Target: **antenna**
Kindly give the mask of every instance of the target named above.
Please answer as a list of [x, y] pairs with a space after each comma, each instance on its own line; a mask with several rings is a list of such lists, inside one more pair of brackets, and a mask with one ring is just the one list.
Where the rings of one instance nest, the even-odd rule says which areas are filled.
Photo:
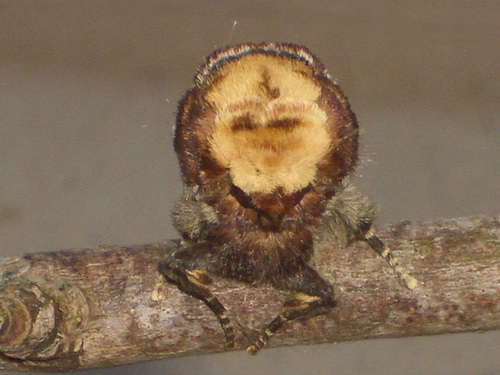
[[238, 25], [238, 21], [236, 20], [234, 20], [228, 37], [227, 44], [231, 44], [231, 40], [234, 33], [234, 31], [237, 25]]

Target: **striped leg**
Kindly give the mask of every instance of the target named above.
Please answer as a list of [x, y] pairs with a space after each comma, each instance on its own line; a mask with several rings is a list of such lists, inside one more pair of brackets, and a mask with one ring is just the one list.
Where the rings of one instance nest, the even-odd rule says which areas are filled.
[[364, 235], [365, 240], [373, 250], [379, 254], [389, 265], [396, 273], [401, 281], [405, 284], [408, 289], [414, 289], [418, 283], [416, 279], [408, 274], [404, 268], [400, 266], [397, 258], [393, 255], [391, 251], [376, 235], [372, 226]]
[[294, 298], [286, 302], [282, 312], [268, 324], [256, 341], [246, 348], [247, 353], [254, 355], [263, 347], [267, 344], [269, 340], [285, 322], [300, 318], [309, 318], [326, 313], [335, 305], [334, 301], [330, 299], [313, 296], [302, 293], [297, 293]]
[[333, 288], [324, 280], [310, 267], [304, 267], [296, 276], [289, 279], [285, 286], [289, 289], [295, 290], [298, 292], [290, 299], [285, 302], [284, 307], [280, 314], [271, 321], [262, 331], [257, 340], [247, 347], [246, 351], [250, 354], [255, 354], [263, 347], [267, 344], [271, 336], [273, 336], [284, 323], [300, 318], [304, 319], [308, 319], [318, 315], [327, 314], [336, 304], [334, 296]]
[[230, 349], [234, 348], [235, 340], [234, 329], [227, 315], [227, 311], [217, 298], [211, 292], [207, 287], [212, 281], [206, 273], [198, 269], [190, 270], [183, 267], [175, 260], [167, 259], [159, 263], [158, 268], [159, 272], [164, 276], [167, 281], [176, 285], [182, 291], [204, 302], [216, 316], [225, 334], [226, 340], [225, 349]]

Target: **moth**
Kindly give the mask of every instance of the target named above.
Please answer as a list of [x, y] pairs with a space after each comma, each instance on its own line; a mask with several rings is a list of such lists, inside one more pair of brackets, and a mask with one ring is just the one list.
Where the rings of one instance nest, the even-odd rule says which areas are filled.
[[210, 290], [211, 275], [238, 280], [251, 284], [266, 284], [292, 292], [279, 315], [265, 326], [258, 338], [248, 346], [247, 353], [256, 354], [285, 322], [300, 318], [310, 318], [327, 312], [336, 306], [337, 302], [332, 285], [320, 276], [311, 263], [317, 244], [332, 241], [345, 247], [353, 241], [365, 241], [390, 265], [409, 288], [413, 288], [417, 282], [402, 269], [390, 251], [375, 234], [373, 227], [377, 209], [367, 198], [358, 192], [349, 180], [358, 160], [358, 124], [346, 98], [320, 61], [305, 47], [287, 43], [248, 43], [219, 49], [208, 57], [194, 78], [194, 84], [179, 103], [175, 130], [174, 147], [179, 159], [184, 186], [183, 196], [173, 210], [173, 221], [182, 236], [181, 249], [159, 263], [158, 270], [169, 283], [175, 284], [182, 291], [204, 302], [215, 314], [225, 334], [227, 348], [234, 348], [235, 332], [225, 308]]

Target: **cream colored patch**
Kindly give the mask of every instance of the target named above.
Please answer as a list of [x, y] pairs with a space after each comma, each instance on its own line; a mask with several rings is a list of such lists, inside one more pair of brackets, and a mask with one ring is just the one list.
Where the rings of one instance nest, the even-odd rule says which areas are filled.
[[[226, 64], [222, 69], [220, 77], [208, 91], [206, 97], [217, 113], [210, 145], [213, 154], [220, 164], [228, 168], [234, 183], [248, 194], [254, 192], [269, 193], [280, 187], [287, 193], [292, 193], [305, 187], [315, 179], [317, 164], [333, 146], [327, 129], [325, 112], [319, 108], [315, 101], [320, 94], [320, 88], [312, 78], [310, 68], [299, 61], [263, 55], [250, 55]], [[280, 120], [286, 126], [275, 126]]]
[[312, 303], [321, 299], [321, 297], [317, 296], [310, 295], [303, 293], [298, 293], [294, 296], [297, 301], [308, 304]]
[[297, 60], [281, 58], [274, 56], [255, 54], [251, 54], [227, 63], [217, 71], [218, 80], [209, 89], [206, 95], [207, 100], [219, 111], [234, 101], [247, 100], [251, 101], [264, 99], [261, 84], [263, 75], [267, 75], [269, 79], [269, 86], [279, 88], [281, 97], [306, 101], [315, 101], [320, 94], [320, 88], [312, 79], [312, 68]]

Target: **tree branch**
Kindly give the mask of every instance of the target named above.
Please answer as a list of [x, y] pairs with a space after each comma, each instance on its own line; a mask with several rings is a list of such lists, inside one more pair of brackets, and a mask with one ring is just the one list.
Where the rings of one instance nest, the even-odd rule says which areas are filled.
[[[156, 269], [157, 262], [167, 252], [173, 251], [178, 245], [175, 241], [129, 247], [107, 246], [91, 249], [32, 254], [0, 261], [0, 369], [35, 371], [74, 370], [136, 362], [183, 355], [223, 351], [224, 337], [216, 318], [201, 302], [179, 292], [176, 287], [163, 283]], [[345, 250], [323, 254], [316, 267], [326, 279], [337, 284], [340, 292], [338, 307], [329, 314], [306, 322], [291, 322], [276, 334], [270, 342], [271, 346], [332, 342], [369, 338], [396, 337], [500, 329], [500, 218], [470, 217], [427, 223], [400, 223], [378, 234], [419, 281], [417, 288], [411, 291], [398, 284], [398, 279], [381, 259], [363, 243], [357, 243]], [[254, 287], [228, 280], [216, 279], [212, 289], [228, 309], [233, 322], [237, 321], [243, 326], [259, 329], [279, 312], [285, 299], [284, 293], [269, 287]], [[237, 349], [246, 348], [247, 338], [237, 329]]]

